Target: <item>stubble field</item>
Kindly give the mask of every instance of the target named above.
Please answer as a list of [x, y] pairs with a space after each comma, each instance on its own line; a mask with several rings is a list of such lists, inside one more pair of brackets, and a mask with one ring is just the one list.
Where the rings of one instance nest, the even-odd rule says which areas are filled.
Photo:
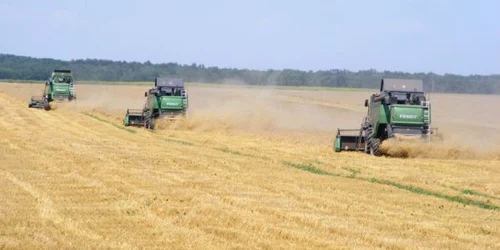
[[282, 249], [286, 248], [329, 249], [345, 248], [396, 249], [446, 248], [455, 249], [500, 249], [500, 121], [494, 109], [500, 105], [500, 96], [449, 95], [437, 94], [432, 95], [434, 123], [444, 135], [444, 143], [429, 145], [395, 145], [387, 149], [389, 153], [404, 151], [407, 158], [373, 157], [359, 153], [334, 153], [331, 144], [337, 128], [358, 128], [365, 111], [363, 102], [372, 92], [281, 90], [224, 86], [192, 85], [188, 87], [191, 113], [189, 119], [173, 123], [161, 122], [158, 131], [121, 127], [121, 121], [127, 108], [142, 108], [146, 86], [80, 85], [76, 87], [78, 99], [73, 103], [56, 103], [51, 111], [28, 109], [27, 103], [31, 95], [39, 95], [43, 87], [39, 84], [16, 84], [0, 83], [0, 241], [0, 249], [95, 248], [254, 249]]

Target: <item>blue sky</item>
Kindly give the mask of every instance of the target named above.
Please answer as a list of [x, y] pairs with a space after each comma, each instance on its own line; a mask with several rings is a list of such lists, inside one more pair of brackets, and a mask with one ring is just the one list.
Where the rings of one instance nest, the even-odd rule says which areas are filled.
[[67, 60], [91, 58], [159, 63], [160, 62], [197, 63], [209, 66], [261, 69], [284, 69], [319, 70], [336, 68], [354, 70], [367, 69], [464, 74], [500, 74], [500, 1], [490, 0], [415, 0], [343, 1], [337, 0], [325, 1], [261, 0], [241, 1], [219, 0], [203, 1], [199, 0], [169, 1], [138, 0], [106, 1], [88, 0], [58, 1], [0, 0], [0, 52], [37, 57], [47, 57]]

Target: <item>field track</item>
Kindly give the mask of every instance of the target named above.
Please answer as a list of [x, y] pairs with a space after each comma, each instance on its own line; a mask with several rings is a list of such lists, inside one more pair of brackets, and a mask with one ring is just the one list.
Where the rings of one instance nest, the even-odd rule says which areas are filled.
[[[163, 124], [157, 132], [122, 127], [120, 122], [125, 107], [141, 108], [144, 87], [112, 86], [82, 87], [77, 104], [55, 104], [55, 109], [49, 112], [27, 108], [28, 96], [40, 93], [41, 85], [0, 84], [0, 231], [0, 248], [11, 249], [100, 248], [249, 249], [335, 249], [339, 248], [388, 249], [500, 249], [500, 155], [495, 152], [467, 154], [455, 148], [446, 147], [433, 157], [395, 158], [376, 158], [358, 153], [333, 153], [330, 143], [337, 121], [343, 126], [357, 126], [364, 111], [360, 106], [366, 93], [341, 93], [336, 95], [358, 97], [362, 99], [335, 99], [335, 91], [323, 97], [306, 91], [250, 92], [246, 94], [230, 89], [206, 89], [199, 87], [191, 92], [196, 118], [174, 124]], [[483, 126], [481, 114], [470, 114], [477, 119], [471, 122], [461, 120], [451, 112], [452, 108], [436, 111], [460, 128], [476, 126], [485, 131], [499, 131], [496, 119]], [[92, 88], [100, 90], [91, 97]], [[211, 114], [216, 107], [220, 113]], [[268, 112], [253, 113], [255, 109]], [[236, 106], [240, 112], [231, 112]], [[220, 98], [210, 98], [218, 93]], [[334, 120], [342, 115], [343, 120]]]

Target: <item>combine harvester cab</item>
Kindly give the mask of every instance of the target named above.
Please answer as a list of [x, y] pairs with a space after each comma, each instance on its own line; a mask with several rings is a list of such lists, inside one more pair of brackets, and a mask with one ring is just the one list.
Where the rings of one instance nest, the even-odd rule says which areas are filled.
[[39, 97], [37, 96], [32, 97], [29, 103], [29, 108], [42, 108], [46, 110], [50, 110], [50, 102], [55, 101], [60, 102], [69, 101], [73, 101], [76, 97], [74, 89], [74, 80], [72, 74], [70, 70], [54, 70], [50, 78], [45, 84], [45, 88], [42, 96]]
[[390, 138], [401, 140], [419, 140], [430, 141], [437, 132], [437, 129], [431, 127], [431, 104], [423, 90], [423, 81], [419, 80], [399, 79], [382, 79], [380, 89], [380, 93], [374, 94], [369, 99], [365, 100], [365, 105], [368, 109], [367, 114], [363, 119], [360, 129], [338, 129], [334, 144], [334, 149], [336, 152], [347, 151], [362, 151], [377, 156], [381, 155], [379, 148], [383, 141]]
[[61, 102], [66, 101], [71, 101], [76, 99], [74, 88], [74, 83], [72, 74], [70, 70], [54, 70], [49, 81], [46, 85], [46, 94], [48, 94], [50, 98], [49, 101], [57, 101]]
[[188, 97], [187, 92], [184, 87], [184, 81], [179, 78], [155, 78], [155, 87], [150, 89], [145, 93], [146, 101], [144, 108], [141, 110], [128, 109], [124, 121], [124, 126], [143, 126], [149, 129], [154, 129], [156, 119], [177, 119], [186, 117], [188, 106]]

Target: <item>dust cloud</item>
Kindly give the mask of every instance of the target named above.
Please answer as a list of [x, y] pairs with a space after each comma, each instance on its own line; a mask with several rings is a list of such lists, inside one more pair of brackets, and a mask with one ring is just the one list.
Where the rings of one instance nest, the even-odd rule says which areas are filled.
[[393, 140], [389, 140], [384, 143], [382, 148], [388, 156], [398, 157], [452, 159], [491, 159], [495, 160], [500, 158], [500, 117], [494, 114], [494, 108], [500, 105], [500, 95], [477, 95], [455, 94], [432, 94], [432, 114], [433, 126], [438, 129], [439, 133], [443, 136], [443, 140], [425, 144], [412, 142], [400, 142]]
[[[359, 128], [366, 111], [364, 102], [372, 93], [368, 92], [318, 91], [251, 87], [243, 85], [199, 85], [187, 86], [189, 97], [189, 110], [187, 119], [175, 121], [157, 120], [157, 130], [223, 131], [229, 133], [243, 133], [273, 138], [278, 138], [327, 147], [332, 147], [332, 142], [338, 128]], [[463, 158], [499, 157], [500, 147], [500, 118], [494, 114], [494, 107], [500, 106], [500, 95], [476, 95], [432, 94], [433, 125], [445, 137], [443, 142], [423, 145], [417, 144], [387, 142], [382, 145], [387, 155], [398, 157]], [[70, 103], [52, 103], [54, 111], [62, 109], [66, 110], [100, 112], [114, 118], [115, 121], [121, 121], [126, 113], [127, 108], [141, 109], [144, 105], [144, 93], [150, 86], [96, 85], [76, 85], [77, 100]], [[1, 83], [0, 89], [22, 100], [28, 101], [30, 97], [43, 90], [43, 84], [7, 84]]]
[[[241, 132], [254, 134], [260, 136], [274, 137], [298, 141], [303, 143], [322, 144], [326, 146], [330, 146], [336, 131], [336, 126], [341, 125], [345, 127], [359, 126], [362, 118], [359, 114], [333, 105], [320, 105], [324, 104], [330, 104], [330, 98], [318, 96], [302, 96], [300, 100], [294, 96], [297, 91], [266, 88], [262, 89], [224, 86], [226, 87], [198, 88], [189, 88], [190, 108], [189, 117], [180, 128], [200, 131], [217, 130], [222, 130], [226, 132]], [[172, 126], [167, 126], [168, 129], [179, 129], [179, 123], [172, 123]]]
[[385, 140], [381, 147], [381, 152], [384, 156], [400, 158], [421, 158], [444, 159], [455, 159], [470, 160], [475, 159], [496, 160], [500, 160], [500, 151], [495, 152], [491, 150], [491, 152], [480, 150], [471, 145], [459, 145], [452, 143], [448, 143], [444, 141], [440, 142], [434, 141], [429, 142], [407, 141], [398, 141], [393, 139]]

